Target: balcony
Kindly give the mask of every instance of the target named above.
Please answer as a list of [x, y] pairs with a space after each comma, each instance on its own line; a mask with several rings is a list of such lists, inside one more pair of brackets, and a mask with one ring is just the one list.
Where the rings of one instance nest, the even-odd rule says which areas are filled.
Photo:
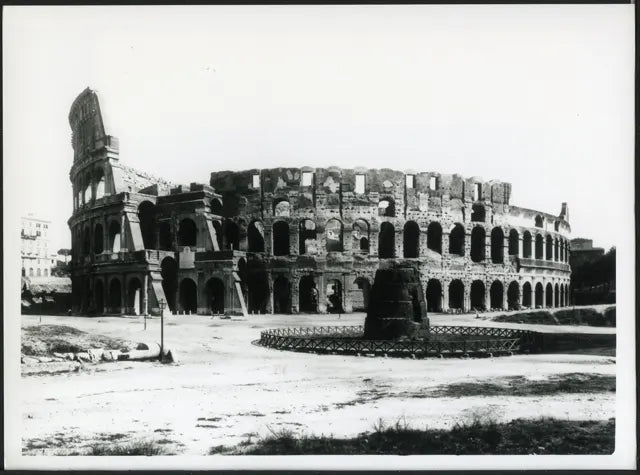
[[570, 268], [569, 264], [565, 263], [542, 259], [524, 258], [518, 258], [519, 263], [520, 267], [525, 268], [536, 268], [554, 270], [566, 272], [570, 272]]

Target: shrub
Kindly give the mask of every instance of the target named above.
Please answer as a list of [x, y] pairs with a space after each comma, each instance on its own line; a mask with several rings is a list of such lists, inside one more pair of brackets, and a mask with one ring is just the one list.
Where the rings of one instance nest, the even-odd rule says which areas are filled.
[[116, 444], [112, 443], [106, 444], [103, 443], [90, 446], [90, 451], [88, 455], [99, 456], [129, 456], [138, 455], [149, 456], [166, 454], [166, 453], [163, 447], [158, 446], [156, 442], [143, 440], [126, 443]]

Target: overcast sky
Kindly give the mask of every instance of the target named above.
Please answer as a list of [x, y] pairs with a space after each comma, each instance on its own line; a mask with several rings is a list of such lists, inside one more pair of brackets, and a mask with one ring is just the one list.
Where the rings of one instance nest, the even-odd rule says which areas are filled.
[[606, 248], [616, 244], [621, 232], [633, 232], [633, 5], [619, 5], [529, 6], [189, 7], [5, 7], [3, 31], [5, 205], [18, 215], [30, 212], [53, 221], [52, 248], [71, 245], [66, 222], [73, 210], [69, 172], [73, 157], [67, 116], [73, 99], [87, 86], [98, 90], [109, 133], [120, 138], [122, 160], [129, 165], [180, 183], [208, 182], [211, 170], [288, 166], [358, 166], [438, 171], [512, 182], [512, 204], [558, 214], [563, 201], [568, 202], [573, 236], [594, 238], [595, 244]]

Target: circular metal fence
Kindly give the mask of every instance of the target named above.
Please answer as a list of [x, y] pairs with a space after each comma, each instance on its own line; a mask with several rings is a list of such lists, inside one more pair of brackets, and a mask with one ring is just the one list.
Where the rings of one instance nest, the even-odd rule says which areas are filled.
[[324, 354], [342, 354], [376, 356], [410, 357], [455, 356], [489, 356], [506, 355], [529, 350], [533, 345], [536, 333], [531, 331], [502, 328], [455, 326], [431, 326], [428, 336], [422, 339], [406, 340], [372, 340], [363, 338], [364, 330], [363, 326], [322, 326], [318, 327], [272, 329], [262, 331], [258, 345], [283, 350]]

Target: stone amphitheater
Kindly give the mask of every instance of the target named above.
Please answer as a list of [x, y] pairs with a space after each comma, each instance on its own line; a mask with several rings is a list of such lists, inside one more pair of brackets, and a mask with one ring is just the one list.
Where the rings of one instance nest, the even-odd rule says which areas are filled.
[[68, 222], [72, 233], [72, 257], [73, 313], [78, 314], [160, 314], [162, 307], [179, 314], [243, 314], [352, 312], [366, 310], [373, 278], [382, 261], [393, 259], [418, 268], [429, 312], [461, 312], [507, 309], [557, 307], [568, 305], [570, 280], [569, 251], [570, 229], [567, 203], [562, 203], [559, 216], [511, 204], [511, 184], [500, 181], [414, 170], [322, 168], [304, 167], [212, 172], [208, 184], [179, 185], [141, 172], [120, 163], [118, 139], [107, 134], [96, 92], [88, 88], [73, 103], [69, 116], [74, 154], [70, 175], [73, 191], [73, 213]]

